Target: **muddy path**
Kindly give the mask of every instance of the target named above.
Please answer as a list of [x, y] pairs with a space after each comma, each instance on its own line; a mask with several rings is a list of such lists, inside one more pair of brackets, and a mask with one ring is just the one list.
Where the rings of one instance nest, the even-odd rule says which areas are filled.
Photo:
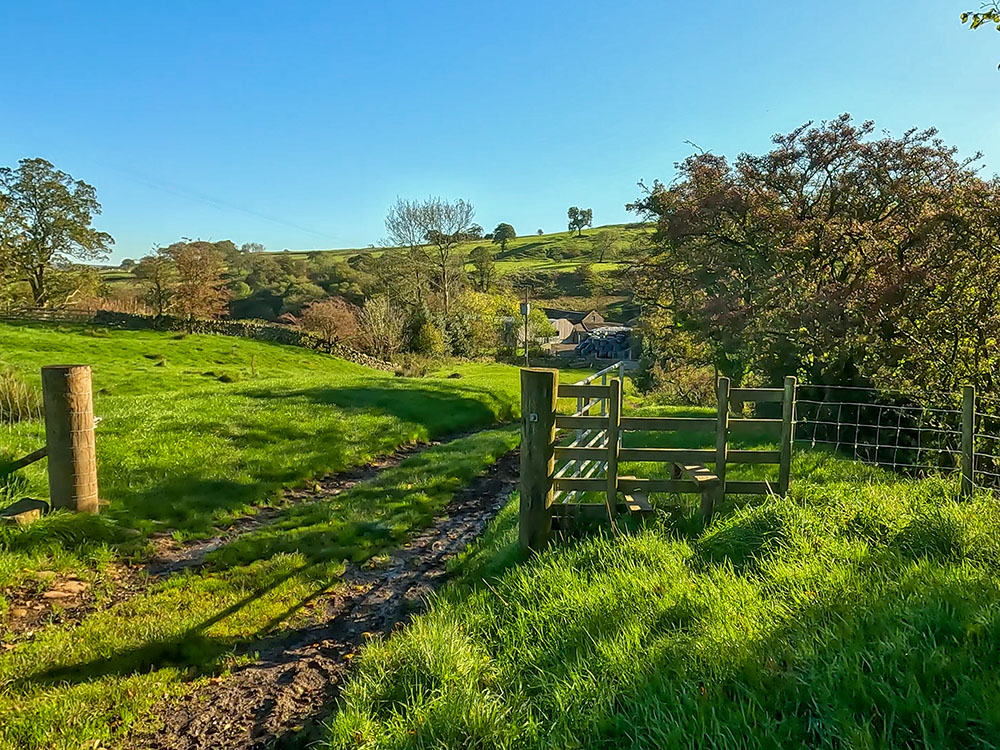
[[12, 649], [33, 637], [42, 628], [52, 625], [71, 625], [96, 612], [110, 608], [147, 591], [153, 585], [173, 575], [201, 565], [210, 553], [248, 533], [258, 530], [277, 519], [284, 510], [293, 505], [322, 501], [346, 491], [427, 450], [474, 434], [478, 429], [445, 435], [438, 439], [403, 446], [362, 466], [336, 473], [309, 483], [303, 488], [284, 490], [280, 504], [254, 506], [252, 513], [238, 517], [210, 538], [176, 542], [169, 530], [149, 536], [154, 552], [138, 563], [115, 563], [98, 579], [93, 576], [83, 579], [71, 574], [59, 574], [49, 571], [39, 571], [39, 584], [22, 586], [3, 592], [9, 603], [6, 614], [0, 622], [0, 650]]
[[157, 734], [134, 737], [124, 746], [133, 750], [161, 750], [303, 748], [320, 737], [321, 722], [327, 719], [350, 668], [351, 659], [372, 633], [388, 634], [423, 609], [428, 595], [446, 580], [446, 562], [470, 543], [497, 513], [515, 488], [518, 471], [517, 451], [508, 454], [460, 491], [426, 529], [416, 534], [406, 545], [389, 553], [387, 562], [376, 567], [350, 565], [331, 596], [321, 601], [312, 624], [243, 647], [242, 653], [258, 655], [255, 661], [177, 701], [161, 705], [157, 714], [164, 727]]

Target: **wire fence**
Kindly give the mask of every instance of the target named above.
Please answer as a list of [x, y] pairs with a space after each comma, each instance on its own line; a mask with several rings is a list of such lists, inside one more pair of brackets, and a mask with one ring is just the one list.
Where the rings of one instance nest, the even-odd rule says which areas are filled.
[[962, 393], [934, 391], [904, 392], [849, 386], [803, 384], [797, 388], [795, 442], [801, 445], [825, 446], [859, 461], [916, 477], [963, 474], [963, 457], [968, 458], [966, 477], [973, 488], [1000, 489], [1000, 398], [990, 395], [979, 395], [968, 405]]

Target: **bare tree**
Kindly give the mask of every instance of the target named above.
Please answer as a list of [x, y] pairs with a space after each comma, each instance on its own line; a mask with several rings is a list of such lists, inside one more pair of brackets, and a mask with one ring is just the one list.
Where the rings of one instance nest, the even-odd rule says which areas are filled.
[[449, 314], [451, 295], [454, 287], [463, 277], [461, 262], [456, 253], [456, 248], [468, 235], [468, 231], [475, 216], [475, 210], [472, 204], [460, 199], [452, 203], [433, 196], [421, 204], [419, 213], [424, 231], [424, 236], [432, 248], [431, 253], [436, 279], [436, 284], [441, 295], [445, 314]]
[[[431, 260], [425, 251], [426, 237], [425, 223], [423, 219], [423, 203], [397, 198], [396, 203], [389, 208], [385, 221], [387, 236], [384, 242], [389, 248], [399, 248], [404, 251], [406, 264], [413, 279], [412, 289], [418, 304], [423, 302], [423, 294], [427, 272]], [[388, 286], [385, 293], [390, 293]]]

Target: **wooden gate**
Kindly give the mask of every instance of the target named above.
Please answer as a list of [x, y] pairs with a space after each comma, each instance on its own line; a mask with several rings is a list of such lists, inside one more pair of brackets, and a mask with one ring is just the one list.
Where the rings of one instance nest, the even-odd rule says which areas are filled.
[[[788, 376], [782, 388], [731, 388], [729, 378], [718, 379], [716, 417], [622, 417], [621, 375], [599, 385], [589, 382], [559, 386], [557, 370], [525, 369], [521, 373], [522, 397], [522, 420], [520, 538], [523, 548], [538, 549], [547, 542], [554, 524], [564, 526], [579, 518], [609, 517], [613, 524], [615, 515], [624, 512], [642, 516], [651, 512], [648, 493], [695, 493], [701, 495], [701, 512], [706, 522], [727, 494], [786, 494], [789, 486], [796, 379]], [[622, 447], [621, 435], [631, 432], [700, 432], [715, 431], [715, 448]], [[751, 426], [773, 429], [779, 450], [734, 450], [729, 448], [730, 432]], [[777, 482], [726, 479], [726, 467], [730, 464], [773, 464], [779, 466]], [[671, 465], [670, 478], [641, 478], [619, 475], [620, 462], [663, 462]], [[781, 418], [738, 418], [731, 416], [731, 403], [782, 403]], [[559, 402], [565, 399], [576, 400], [576, 410], [559, 414]], [[602, 494], [603, 503], [579, 501]]]

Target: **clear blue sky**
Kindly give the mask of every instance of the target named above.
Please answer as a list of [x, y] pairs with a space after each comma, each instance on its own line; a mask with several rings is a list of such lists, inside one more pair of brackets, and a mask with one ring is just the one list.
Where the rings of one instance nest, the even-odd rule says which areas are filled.
[[638, 196], [636, 181], [672, 178], [673, 164], [691, 150], [684, 140], [724, 155], [766, 149], [770, 134], [847, 111], [897, 133], [910, 126], [938, 126], [946, 140], [968, 152], [984, 151], [989, 173], [1000, 169], [1000, 34], [989, 28], [972, 33], [958, 23], [959, 11], [976, 8], [979, 0], [885, 0], [717, 2], [707, 11], [703, 2], [312, 2], [32, 2], [4, 2], [0, 14], [0, 165], [39, 155], [96, 186], [105, 211], [98, 223], [118, 240], [113, 258], [138, 257], [181, 236], [263, 242], [270, 250], [364, 246], [382, 238], [384, 211], [396, 196], [466, 198], [477, 206], [477, 219], [486, 229], [507, 220], [522, 234], [565, 229], [567, 206], [592, 207], [597, 225], [628, 220], [623, 204]]

